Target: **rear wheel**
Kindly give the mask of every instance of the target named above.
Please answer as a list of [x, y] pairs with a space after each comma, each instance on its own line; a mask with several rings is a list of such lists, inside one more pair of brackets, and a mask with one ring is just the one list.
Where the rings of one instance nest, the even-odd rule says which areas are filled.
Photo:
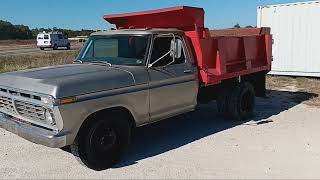
[[54, 44], [53, 49], [53, 50], [57, 50], [58, 48], [57, 44]]
[[40, 47], [40, 50], [44, 50], [45, 48], [44, 47]]
[[253, 116], [255, 105], [255, 92], [253, 86], [249, 83], [247, 81], [236, 86], [232, 91], [228, 99], [228, 110], [231, 117], [236, 120], [241, 120], [249, 118]]
[[130, 140], [130, 127], [128, 122], [124, 119], [114, 119], [106, 120], [101, 117], [91, 121], [93, 122], [80, 133], [77, 145], [73, 145], [71, 149], [75, 156], [79, 157], [84, 164], [86, 166], [94, 170], [104, 170], [110, 168], [116, 164], [120, 159], [124, 152], [127, 148]]
[[67, 49], [68, 50], [72, 49], [71, 48], [70, 42], [69, 44], [68, 42]]
[[221, 88], [219, 91], [218, 96], [216, 101], [217, 103], [217, 108], [219, 115], [224, 116], [222, 117], [227, 117], [229, 112], [228, 107], [228, 99], [230, 92], [225, 88]]

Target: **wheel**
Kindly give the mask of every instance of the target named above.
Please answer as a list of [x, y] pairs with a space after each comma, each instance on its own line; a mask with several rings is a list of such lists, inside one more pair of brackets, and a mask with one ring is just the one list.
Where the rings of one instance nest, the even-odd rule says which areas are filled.
[[220, 116], [227, 117], [229, 113], [228, 106], [228, 99], [230, 92], [226, 89], [228, 88], [221, 88], [218, 94], [218, 96], [216, 100], [218, 113]]
[[40, 47], [40, 50], [44, 50], [46, 48]]
[[110, 168], [116, 164], [120, 159], [123, 154], [127, 148], [130, 140], [130, 135], [131, 133], [129, 123], [124, 119], [114, 119], [106, 120], [101, 117], [97, 117], [99, 118], [91, 119], [92, 123], [87, 127], [83, 129], [83, 132], [80, 132], [80, 134], [77, 145], [72, 145], [71, 149], [73, 154], [77, 157], [79, 157], [82, 163], [89, 168], [97, 171], [104, 170]]
[[57, 50], [58, 48], [57, 44], [54, 44], [53, 49], [53, 50]]
[[228, 107], [229, 113], [232, 118], [236, 120], [243, 120], [253, 116], [255, 105], [255, 92], [253, 86], [249, 83], [247, 81], [236, 86], [232, 91], [228, 99]]
[[69, 44], [68, 42], [67, 49], [68, 50], [72, 49], [71, 48], [70, 42]]

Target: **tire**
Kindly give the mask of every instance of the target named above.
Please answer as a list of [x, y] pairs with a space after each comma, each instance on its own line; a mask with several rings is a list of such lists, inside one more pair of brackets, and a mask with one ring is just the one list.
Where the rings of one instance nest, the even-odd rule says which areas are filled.
[[70, 50], [71, 48], [71, 47], [70, 43], [69, 43], [66, 48], [68, 49], [66, 50]]
[[113, 167], [121, 158], [128, 146], [130, 141], [130, 136], [131, 132], [129, 124], [127, 120], [123, 119], [114, 119], [106, 120], [101, 117], [97, 117], [97, 118], [89, 120], [95, 123], [91, 123], [88, 127], [83, 128], [83, 132], [80, 132], [78, 141], [77, 145], [72, 145], [71, 150], [73, 154], [77, 157], [79, 157], [82, 163], [89, 168], [98, 171], [104, 170]]
[[244, 120], [253, 116], [255, 105], [255, 92], [253, 86], [249, 83], [247, 81], [236, 86], [232, 91], [229, 98], [228, 99], [228, 106], [229, 114], [233, 120]]
[[57, 44], [54, 44], [53, 49], [53, 50], [57, 50], [58, 48]]
[[41, 47], [40, 46], [40, 50], [44, 51], [43, 50], [46, 48]]
[[223, 117], [227, 117], [229, 113], [228, 106], [228, 99], [230, 92], [226, 90], [228, 89], [222, 88], [221, 89], [218, 94], [217, 101], [216, 99], [217, 106], [217, 110], [219, 115]]

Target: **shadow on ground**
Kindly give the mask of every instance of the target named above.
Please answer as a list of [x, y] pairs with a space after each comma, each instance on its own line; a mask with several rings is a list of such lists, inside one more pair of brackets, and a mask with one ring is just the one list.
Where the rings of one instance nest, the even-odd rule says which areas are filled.
[[[207, 105], [202, 105], [194, 112], [183, 115], [150, 125], [142, 127], [137, 129], [134, 135], [131, 146], [123, 161], [119, 163], [113, 168], [119, 168], [135, 164], [140, 160], [161, 154], [188, 144], [200, 139], [239, 125], [247, 122], [237, 122], [219, 117], [218, 118], [215, 101]], [[318, 96], [317, 94], [302, 92], [295, 92], [283, 91], [269, 90], [266, 98], [258, 98], [257, 100], [255, 117], [247, 121], [250, 121], [249, 125], [260, 125], [274, 122], [270, 117], [276, 115], [293, 107], [303, 102]]]

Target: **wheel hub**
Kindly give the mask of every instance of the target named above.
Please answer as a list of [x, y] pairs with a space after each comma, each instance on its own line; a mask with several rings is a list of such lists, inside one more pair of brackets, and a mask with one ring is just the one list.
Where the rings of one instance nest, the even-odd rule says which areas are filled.
[[99, 141], [99, 143], [102, 148], [102, 149], [107, 150], [111, 148], [112, 148], [115, 143], [117, 138], [116, 133], [112, 130], [109, 129], [104, 135], [102, 135]]

